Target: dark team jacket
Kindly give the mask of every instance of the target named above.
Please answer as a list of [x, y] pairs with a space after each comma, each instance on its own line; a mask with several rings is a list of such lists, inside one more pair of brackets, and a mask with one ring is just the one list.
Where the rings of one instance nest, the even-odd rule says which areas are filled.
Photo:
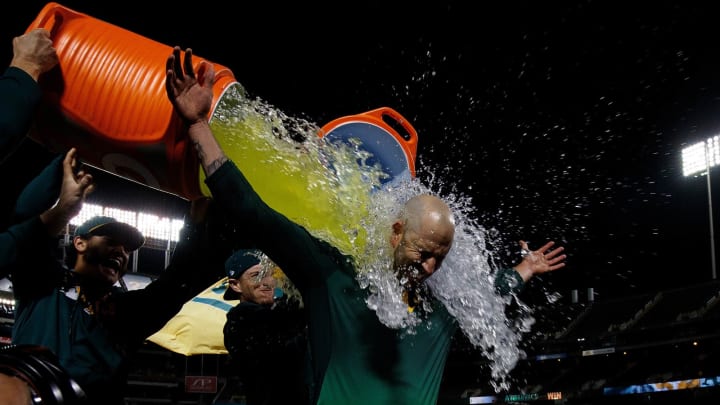
[[296, 301], [282, 298], [271, 305], [263, 305], [250, 302], [241, 302], [227, 313], [227, 321], [224, 327], [224, 342], [230, 356], [231, 368], [240, 378], [248, 405], [293, 404], [309, 404], [309, 384], [307, 342], [305, 314]]
[[15, 148], [20, 141], [26, 136], [32, 122], [32, 118], [41, 99], [42, 93], [39, 85], [24, 70], [14, 67], [8, 67], [0, 78], [0, 161]]

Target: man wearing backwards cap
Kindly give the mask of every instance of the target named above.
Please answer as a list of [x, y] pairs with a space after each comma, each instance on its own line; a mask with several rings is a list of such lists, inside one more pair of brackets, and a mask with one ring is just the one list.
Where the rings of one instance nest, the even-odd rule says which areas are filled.
[[[95, 216], [77, 227], [71, 245], [66, 248], [77, 255], [70, 270], [58, 260], [56, 250], [59, 232], [80, 210], [87, 195], [94, 186], [91, 175], [83, 171], [75, 172], [75, 149], [67, 154], [62, 166], [61, 186], [58, 202], [31, 220], [32, 226], [25, 228], [17, 253], [10, 270], [16, 304], [15, 322], [13, 328], [13, 345], [42, 345], [53, 351], [62, 366], [86, 393], [90, 404], [116, 405], [124, 403], [124, 391], [127, 374], [127, 358], [152, 334], [158, 330], [179, 311], [187, 301], [223, 276], [223, 263], [207, 253], [208, 246], [218, 244], [206, 238], [209, 199], [194, 200], [169, 266], [158, 278], [143, 289], [126, 291], [117, 284], [126, 271], [130, 254], [144, 244], [145, 238], [135, 227], [106, 216]], [[40, 188], [29, 186], [22, 194], [29, 198], [42, 192]]]
[[226, 261], [225, 266], [228, 277], [228, 286], [223, 298], [241, 301], [227, 313], [227, 321], [223, 329], [225, 346], [230, 356], [231, 369], [240, 377], [248, 405], [289, 403], [296, 404], [308, 404], [310, 399], [307, 382], [311, 379], [305, 374], [310, 361], [306, 359], [306, 320], [298, 302], [284, 296], [275, 300], [276, 275], [280, 270], [259, 250], [238, 250]]
[[[228, 276], [228, 287], [223, 297], [226, 300], [239, 300], [243, 302], [251, 302], [257, 304], [274, 304], [274, 290], [277, 284], [272, 271], [270, 260], [259, 251], [255, 250], [239, 250], [230, 257], [225, 264], [225, 269]], [[266, 265], [260, 265], [264, 260]]]

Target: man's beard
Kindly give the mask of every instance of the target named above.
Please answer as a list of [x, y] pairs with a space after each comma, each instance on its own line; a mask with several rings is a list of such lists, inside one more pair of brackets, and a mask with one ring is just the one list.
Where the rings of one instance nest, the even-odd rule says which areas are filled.
[[[105, 267], [115, 269], [118, 278], [124, 274], [124, 269], [116, 261], [112, 259], [104, 252], [100, 249], [93, 246], [89, 246], [84, 255], [85, 262], [89, 265], [96, 267], [104, 266]], [[106, 280], [101, 273], [97, 272], [92, 275], [97, 279]]]

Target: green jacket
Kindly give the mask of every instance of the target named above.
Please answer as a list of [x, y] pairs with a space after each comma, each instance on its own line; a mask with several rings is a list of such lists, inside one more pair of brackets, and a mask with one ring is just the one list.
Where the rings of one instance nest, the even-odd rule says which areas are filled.
[[308, 317], [310, 345], [316, 391], [315, 398], [318, 404], [394, 404], [436, 404], [442, 376], [452, 337], [458, 326], [440, 302], [433, 301], [433, 310], [413, 334], [390, 328], [381, 323], [375, 313], [366, 305], [367, 292], [358, 285], [352, 260], [324, 241], [319, 239], [265, 204], [233, 162], [229, 161], [205, 180], [215, 199], [234, 223], [251, 230], [253, 247], [261, 249], [279, 266], [298, 288], [302, 295]]
[[42, 93], [38, 84], [33, 78], [21, 69], [9, 66], [0, 78], [0, 126], [0, 162], [4, 159], [18, 144], [26, 135], [32, 122], [32, 118], [41, 99]]

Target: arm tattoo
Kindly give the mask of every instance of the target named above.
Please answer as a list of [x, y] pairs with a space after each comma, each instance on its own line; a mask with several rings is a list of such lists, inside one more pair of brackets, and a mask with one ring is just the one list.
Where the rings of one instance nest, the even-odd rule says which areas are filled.
[[[224, 163], [229, 159], [224, 155], [212, 162], [204, 166], [205, 172], [206, 177], [208, 177], [214, 173], [223, 163]], [[197, 151], [200, 162], [205, 162], [206, 158], [206, 155], [203, 149], [201, 144], [199, 142], [193, 141], [193, 145]]]

